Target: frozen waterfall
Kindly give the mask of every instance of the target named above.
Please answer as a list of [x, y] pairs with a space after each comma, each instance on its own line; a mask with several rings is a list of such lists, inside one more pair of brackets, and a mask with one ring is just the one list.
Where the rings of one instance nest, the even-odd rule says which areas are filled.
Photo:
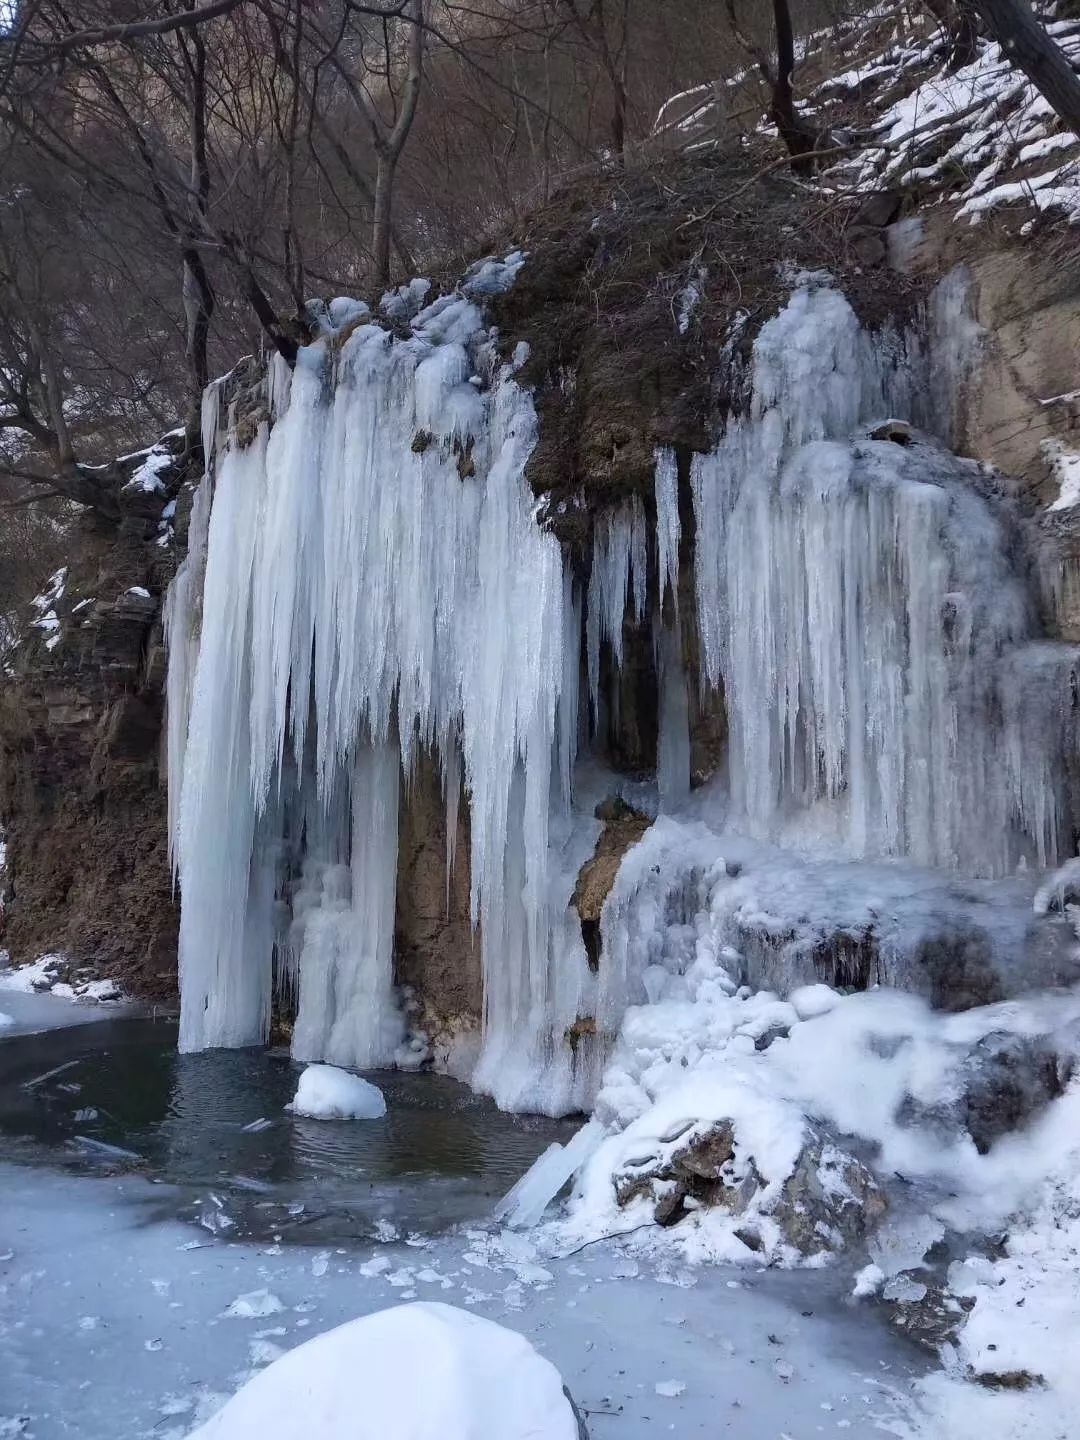
[[179, 799], [175, 844], [183, 902], [181, 936], [182, 1048], [253, 1044], [266, 1038], [274, 980], [299, 985], [295, 1053], [363, 1067], [391, 1063], [402, 1034], [392, 976], [398, 789], [424, 747], [454, 768], [460, 753], [471, 814], [472, 912], [484, 941], [485, 1047], [475, 1079], [507, 1106], [531, 1100], [557, 1110], [582, 1099], [561, 1034], [587, 1002], [588, 966], [565, 963], [575, 942], [566, 909], [573, 882], [549, 866], [549, 825], [566, 810], [577, 735], [577, 651], [580, 617], [557, 542], [537, 527], [523, 469], [536, 435], [531, 396], [498, 368], [477, 305], [457, 295], [415, 316], [411, 340], [400, 342], [367, 318], [302, 350], [283, 415], [244, 445], [233, 432], [216, 457], [197, 663], [189, 664], [180, 610], [191, 627], [190, 574], [182, 570], [172, 608], [174, 667], [171, 712]]
[[[1024, 860], [1044, 867], [1057, 858], [1064, 832], [1053, 706], [1024, 703], [1032, 687], [1014, 683], [1017, 648], [1035, 636], [1033, 608], [1012, 566], [1004, 526], [978, 492], [980, 468], [902, 430], [899, 442], [869, 439], [868, 423], [898, 414], [930, 419], [942, 408], [932, 386], [963, 369], [964, 356], [951, 330], [927, 363], [913, 345], [901, 346], [894, 335], [873, 343], [842, 296], [829, 287], [804, 287], [760, 333], [754, 348], [751, 413], [731, 423], [714, 452], [694, 458], [692, 481], [697, 530], [697, 601], [706, 681], [723, 687], [729, 725], [730, 822], [762, 838], [782, 839], [791, 825], [839, 842], [851, 856], [904, 855], [922, 863], [1000, 877]], [[952, 281], [942, 323], [961, 324]], [[1049, 646], [1043, 659], [1059, 671], [1064, 652]]]
[[[698, 945], [728, 945], [739, 927], [702, 919], [726, 872], [691, 790], [691, 701], [724, 705], [728, 734], [722, 824], [754, 840], [857, 857], [898, 857], [984, 876], [1056, 861], [1068, 841], [1060, 737], [1042, 700], [1061, 674], [1064, 647], [1031, 644], [1036, 624], [997, 512], [979, 493], [979, 470], [916, 433], [873, 440], [871, 426], [892, 416], [940, 428], [942, 376], [969, 363], [953, 329], [944, 345], [862, 328], [847, 301], [820, 278], [804, 281], [753, 344], [747, 414], [731, 419], [709, 455], [658, 454], [655, 490], [595, 519], [589, 583], [580, 588], [556, 538], [539, 526], [525, 470], [538, 427], [532, 397], [498, 359], [480, 297], [511, 283], [522, 257], [481, 267], [464, 289], [421, 310], [416, 286], [391, 297], [398, 337], [355, 302], [332, 301], [323, 337], [301, 351], [292, 379], [272, 364], [254, 425], [206, 399], [208, 471], [192, 516], [190, 553], [170, 593], [169, 755], [172, 838], [183, 902], [180, 944], [183, 1049], [258, 1044], [267, 1036], [275, 985], [296, 998], [295, 1056], [364, 1068], [392, 1063], [407, 1033], [393, 974], [399, 808], [421, 754], [435, 755], [443, 773], [450, 871], [459, 799], [469, 810], [471, 905], [483, 955], [483, 1040], [471, 1080], [505, 1107], [562, 1111], [588, 1105], [622, 1008], [663, 989], [641, 976], [690, 964], [688, 907], [698, 906]], [[577, 749], [605, 703], [602, 651], [622, 662], [625, 623], [650, 627], [658, 693], [657, 867], [630, 866], [605, 909], [600, 974], [591, 971], [570, 896], [601, 827], [572, 793]], [[681, 482], [692, 492], [696, 606], [679, 606]], [[683, 638], [690, 624], [698, 636], [693, 664]]]

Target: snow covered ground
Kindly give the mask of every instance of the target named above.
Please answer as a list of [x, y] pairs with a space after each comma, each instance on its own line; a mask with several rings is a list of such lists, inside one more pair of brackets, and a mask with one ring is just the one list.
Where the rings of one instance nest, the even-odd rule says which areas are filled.
[[39, 1440], [111, 1440], [122, 1436], [180, 1440], [262, 1365], [327, 1328], [391, 1304], [425, 1298], [462, 1306], [519, 1330], [557, 1366], [586, 1416], [593, 1440], [652, 1440], [661, 1435], [803, 1440], [840, 1431], [849, 1438], [915, 1434], [913, 1391], [925, 1369], [920, 1354], [844, 1301], [832, 1275], [643, 1266], [610, 1245], [593, 1246], [560, 1260], [539, 1256], [531, 1239], [474, 1229], [437, 1241], [390, 1235], [377, 1247], [325, 1250], [232, 1244], [172, 1220], [173, 1192], [138, 1179], [78, 1179], [0, 1163], [0, 1434]]

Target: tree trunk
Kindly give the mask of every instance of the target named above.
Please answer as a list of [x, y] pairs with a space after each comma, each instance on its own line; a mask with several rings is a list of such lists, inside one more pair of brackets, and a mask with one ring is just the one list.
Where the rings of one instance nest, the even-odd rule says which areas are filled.
[[949, 57], [946, 69], [951, 73], [965, 67], [975, 59], [978, 47], [978, 22], [969, 0], [923, 0], [924, 7], [940, 25], [949, 43]]
[[1035, 16], [1026, 0], [970, 0], [971, 8], [975, 10], [990, 33], [999, 43], [1005, 56], [1028, 77], [1062, 119], [1076, 134], [1080, 135], [1080, 78], [1065, 54]]
[[788, 0], [773, 0], [776, 47], [776, 69], [774, 77], [765, 76], [770, 81], [772, 96], [769, 115], [792, 157], [797, 158], [810, 154], [816, 147], [816, 132], [797, 116], [794, 99], [793, 76], [795, 61], [794, 33]]
[[185, 314], [186, 342], [186, 358], [190, 384], [189, 407], [186, 428], [190, 441], [197, 439], [200, 432], [201, 397], [209, 378], [208, 345], [210, 326], [215, 301], [208, 275], [197, 248], [192, 244], [183, 250], [182, 300]]
[[377, 284], [388, 285], [390, 277], [390, 256], [393, 183], [397, 157], [387, 153], [378, 156], [373, 212], [372, 237], [372, 248], [374, 277]]

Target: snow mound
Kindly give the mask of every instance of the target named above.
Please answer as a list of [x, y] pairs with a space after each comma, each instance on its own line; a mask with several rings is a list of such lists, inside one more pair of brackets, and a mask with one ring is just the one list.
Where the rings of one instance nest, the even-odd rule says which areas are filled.
[[384, 1440], [392, 1435], [397, 1440], [579, 1440], [578, 1422], [558, 1371], [522, 1336], [491, 1321], [444, 1304], [421, 1302], [384, 1310], [335, 1328], [283, 1356], [242, 1388], [191, 1440], [306, 1440]]
[[386, 1115], [386, 1103], [381, 1091], [374, 1085], [358, 1076], [326, 1064], [312, 1064], [307, 1067], [301, 1076], [296, 1096], [286, 1109], [297, 1115], [317, 1119], [377, 1119]]

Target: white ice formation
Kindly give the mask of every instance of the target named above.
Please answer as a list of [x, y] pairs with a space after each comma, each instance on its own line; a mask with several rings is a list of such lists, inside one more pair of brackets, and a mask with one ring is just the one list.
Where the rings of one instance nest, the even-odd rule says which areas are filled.
[[[174, 847], [182, 895], [182, 1047], [258, 1044], [267, 1033], [274, 984], [297, 989], [296, 1057], [358, 1068], [390, 1063], [404, 1038], [393, 975], [398, 806], [422, 750], [439, 760], [452, 837], [459, 798], [469, 806], [471, 897], [484, 960], [483, 1045], [471, 1080], [505, 1107], [561, 1112], [589, 1105], [625, 1006], [654, 998], [704, 950], [726, 964], [762, 909], [752, 867], [787, 892], [861, 908], [887, 959], [912, 954], [931, 920], [983, 907], [1010, 946], [1023, 924], [1006, 902], [954, 883], [941, 870], [987, 878], [1060, 861], [1071, 837], [1060, 706], [1047, 702], [1067, 676], [1071, 651], [1040, 641], [1019, 565], [979, 467], [956, 459], [923, 431], [947, 432], [947, 403], [971, 361], [972, 330], [956, 281], [944, 289], [923, 333], [868, 332], [827, 277], [802, 277], [753, 345], [748, 408], [690, 468], [697, 609], [680, 603], [680, 475], [674, 454], [658, 454], [655, 493], [596, 519], [590, 581], [582, 594], [554, 536], [540, 527], [525, 470], [538, 427], [531, 395], [499, 361], [480, 298], [512, 284], [522, 256], [482, 265], [459, 291], [421, 309], [421, 290], [386, 297], [409, 336], [400, 339], [355, 304], [330, 303], [322, 337], [301, 352], [293, 375], [272, 364], [261, 424], [245, 444], [211, 388], [205, 413], [210, 465], [192, 516], [190, 554], [170, 594], [169, 765]], [[600, 828], [574, 785], [578, 749], [606, 703], [603, 660], [622, 661], [625, 624], [651, 624], [658, 689], [658, 821], [647, 864], [626, 864], [604, 912], [600, 975], [590, 970], [570, 894]], [[758, 977], [780, 988], [806, 980], [818, 909], [793, 910], [758, 930]], [[691, 795], [690, 714], [722, 692], [729, 732], [727, 776]], [[892, 428], [906, 444], [872, 438], [876, 423], [898, 415], [922, 429]], [[797, 885], [786, 883], [776, 845], [799, 849]], [[691, 669], [683, 636], [694, 626], [698, 661]]]

